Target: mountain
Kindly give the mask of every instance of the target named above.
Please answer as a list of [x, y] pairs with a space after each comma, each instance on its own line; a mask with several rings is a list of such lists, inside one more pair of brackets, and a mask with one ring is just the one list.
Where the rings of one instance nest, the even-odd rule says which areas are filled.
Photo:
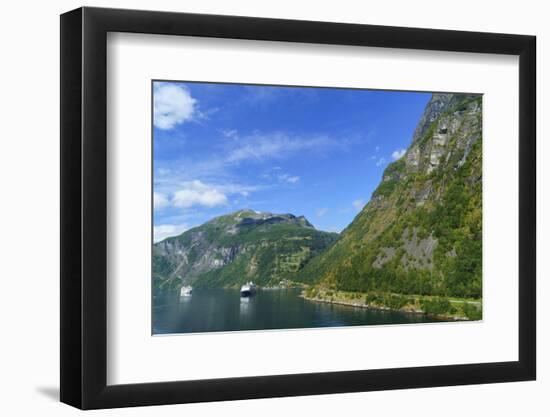
[[276, 214], [246, 210], [240, 211], [215, 218], [176, 237], [171, 237], [155, 244], [153, 248], [153, 278], [155, 290], [177, 289], [183, 285], [192, 285], [196, 287], [223, 287], [239, 285], [250, 279], [260, 285], [274, 285], [291, 276], [305, 265], [314, 256], [321, 252], [336, 240], [339, 234], [317, 231], [304, 216], [297, 217], [291, 214]]
[[482, 99], [480, 95], [449, 94], [433, 94], [416, 128], [411, 144], [403, 157], [392, 163], [385, 169], [381, 182], [364, 208], [341, 234], [337, 242], [309, 263], [300, 273], [301, 279], [319, 283], [319, 287], [352, 292], [375, 292], [481, 298], [482, 250]]

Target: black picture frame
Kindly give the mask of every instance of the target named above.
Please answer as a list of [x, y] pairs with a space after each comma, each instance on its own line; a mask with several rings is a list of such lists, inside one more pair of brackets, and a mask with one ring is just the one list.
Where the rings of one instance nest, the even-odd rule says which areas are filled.
[[[536, 41], [533, 36], [303, 21], [212, 15], [95, 8], [83, 7], [61, 15], [61, 310], [61, 401], [82, 409], [89, 409], [337, 393], [534, 380], [536, 376]], [[106, 49], [108, 32], [120, 32], [328, 44], [514, 55], [519, 56], [519, 291], [519, 361], [283, 375], [119, 385], [107, 386], [107, 292], [106, 277], [107, 253], [107, 119], [106, 102], [107, 92]]]

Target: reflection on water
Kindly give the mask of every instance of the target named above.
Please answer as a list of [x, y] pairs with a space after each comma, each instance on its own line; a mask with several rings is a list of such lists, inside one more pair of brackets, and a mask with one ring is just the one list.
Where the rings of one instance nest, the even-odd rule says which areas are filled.
[[243, 316], [250, 314], [251, 306], [252, 302], [251, 301], [252, 297], [241, 297], [240, 300], [240, 315]]
[[192, 295], [169, 294], [157, 295], [153, 298], [153, 334], [248, 330], [304, 328], [363, 325], [412, 323], [430, 322], [437, 321], [421, 315], [377, 310], [308, 301], [301, 298], [299, 289], [288, 289], [265, 291], [259, 290], [253, 297], [241, 297], [238, 290], [213, 289], [209, 290], [194, 290]]
[[180, 303], [183, 303], [190, 302], [192, 298], [192, 296], [191, 294], [187, 294], [185, 295], [180, 295], [179, 300]]

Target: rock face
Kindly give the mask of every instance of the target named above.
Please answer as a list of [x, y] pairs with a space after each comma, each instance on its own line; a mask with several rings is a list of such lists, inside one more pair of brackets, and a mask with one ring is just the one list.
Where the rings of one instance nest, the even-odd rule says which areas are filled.
[[311, 258], [325, 249], [337, 239], [337, 234], [318, 231], [302, 216], [298, 217], [291, 214], [276, 214], [246, 210], [242, 210], [231, 214], [215, 218], [200, 226], [185, 232], [179, 236], [166, 239], [154, 245], [153, 252], [153, 276], [155, 290], [172, 290], [185, 285], [192, 285], [196, 287], [221, 287], [238, 285], [252, 278], [257, 284], [264, 285], [277, 284], [283, 279], [289, 278], [306, 264]]
[[338, 241], [325, 252], [310, 262], [302, 272], [303, 277], [327, 287], [351, 291], [387, 291], [395, 293], [437, 295], [480, 298], [481, 292], [482, 131], [482, 98], [478, 95], [448, 94], [434, 94], [427, 105], [414, 133], [411, 144], [403, 157], [387, 167], [380, 184], [373, 194], [370, 201], [341, 235]]

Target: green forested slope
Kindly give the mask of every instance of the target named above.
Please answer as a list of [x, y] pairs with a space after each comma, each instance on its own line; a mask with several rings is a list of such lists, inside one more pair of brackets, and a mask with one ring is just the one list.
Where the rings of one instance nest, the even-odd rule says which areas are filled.
[[153, 275], [155, 289], [175, 289], [185, 284], [191, 284], [196, 287], [218, 287], [237, 286], [251, 279], [259, 285], [277, 285], [281, 280], [290, 278], [312, 258], [333, 243], [338, 235], [317, 230], [303, 217], [297, 217], [290, 214], [282, 214], [260, 213], [249, 210], [242, 210], [235, 213], [218, 217], [200, 226], [187, 231], [179, 236], [166, 239], [156, 244], [153, 250]]
[[323, 287], [346, 291], [379, 292], [473, 298], [481, 298], [482, 246], [482, 154], [481, 96], [453, 94], [434, 94], [416, 130], [412, 143], [403, 157], [388, 166], [378, 187], [373, 194], [371, 200], [344, 231], [338, 241], [322, 254], [311, 261], [299, 274], [299, 280], [316, 283]]

